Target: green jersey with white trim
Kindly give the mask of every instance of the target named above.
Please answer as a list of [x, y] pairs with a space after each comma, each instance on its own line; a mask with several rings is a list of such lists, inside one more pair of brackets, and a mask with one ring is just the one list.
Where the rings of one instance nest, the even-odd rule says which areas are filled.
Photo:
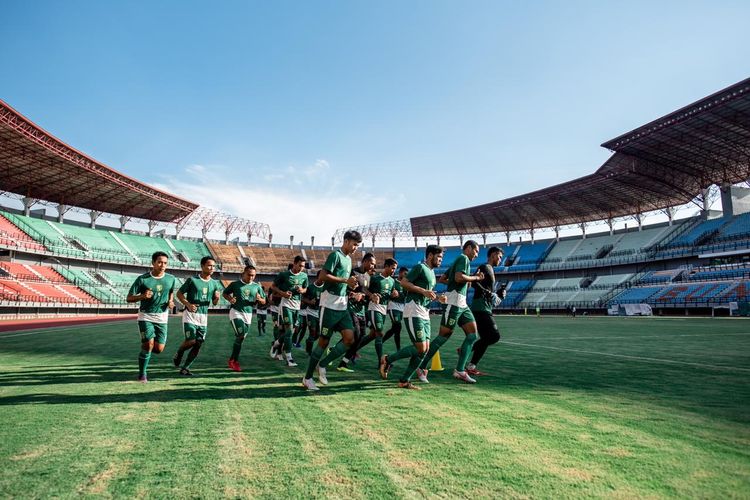
[[223, 292], [228, 295], [232, 295], [237, 301], [231, 305], [231, 309], [246, 313], [252, 313], [257, 302], [256, 298], [258, 294], [262, 299], [266, 297], [262, 287], [259, 283], [255, 282], [245, 283], [240, 279], [229, 284]]
[[[432, 291], [436, 284], [436, 278], [433, 269], [423, 263], [420, 263], [412, 268], [407, 275], [407, 280], [414, 285]], [[419, 293], [411, 292], [411, 291], [406, 294], [406, 303], [413, 301], [418, 305], [427, 308], [432, 300]]]
[[216, 291], [222, 292], [222, 286], [218, 281], [211, 278], [204, 280], [199, 276], [195, 276], [187, 279], [179, 289], [185, 297], [189, 303], [197, 306], [196, 314], [207, 314], [209, 306], [213, 304], [213, 296]]
[[450, 292], [454, 291], [461, 295], [466, 296], [468, 289], [468, 282], [461, 283], [459, 284], [456, 280], [457, 273], [460, 272], [467, 276], [470, 275], [470, 260], [465, 254], [460, 254], [447, 271], [448, 282], [447, 287], [447, 291]]
[[139, 311], [147, 314], [168, 312], [169, 295], [174, 292], [175, 284], [175, 278], [173, 275], [166, 273], [159, 278], [156, 278], [149, 272], [139, 276], [132, 285], [128, 293], [130, 295], [139, 295], [150, 289], [153, 293], [152, 298], [141, 300], [139, 304]]

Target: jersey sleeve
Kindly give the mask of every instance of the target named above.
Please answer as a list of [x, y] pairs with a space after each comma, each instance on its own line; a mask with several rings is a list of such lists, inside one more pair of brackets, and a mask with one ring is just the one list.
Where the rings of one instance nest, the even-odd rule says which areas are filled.
[[283, 273], [278, 273], [280, 274], [277, 274], [275, 278], [274, 277], [273, 285], [282, 290], [284, 290], [285, 289], [281, 287], [284, 281]]
[[257, 291], [256, 293], [260, 295], [261, 298], [265, 299], [266, 297], [266, 295], [262, 287], [259, 286]]
[[135, 295], [139, 295], [142, 284], [142, 280], [140, 276], [134, 281], [134, 282], [131, 286], [128, 295], [134, 296]]
[[323, 267], [328, 273], [334, 274], [335, 271], [340, 264], [339, 252], [331, 252], [328, 257]]
[[304, 276], [302, 287], [303, 288], [307, 289], [309, 286], [309, 278], [306, 273]]
[[422, 265], [416, 265], [409, 271], [406, 278], [410, 283], [415, 284], [423, 274]]
[[182, 285], [179, 289], [179, 292], [183, 293], [183, 295], [188, 293], [192, 283], [192, 279], [187, 279]]

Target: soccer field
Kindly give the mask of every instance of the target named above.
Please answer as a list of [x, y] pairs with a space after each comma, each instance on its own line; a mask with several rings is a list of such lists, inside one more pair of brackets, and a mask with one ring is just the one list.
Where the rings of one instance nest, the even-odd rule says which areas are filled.
[[[211, 317], [208, 341], [193, 367], [196, 378], [181, 378], [170, 362], [181, 338], [179, 318], [172, 318], [166, 352], [152, 358], [149, 385], [136, 383], [139, 338], [134, 321], [0, 334], [0, 497], [101, 496], [128, 497], [440, 497], [444, 498], [551, 497], [750, 497], [750, 324], [747, 320], [530, 317], [497, 317], [504, 341], [490, 348], [479, 368], [490, 373], [472, 387], [450, 378], [462, 332], [457, 331], [441, 351], [445, 372], [433, 373], [421, 392], [402, 390], [378, 378], [373, 344], [365, 348], [353, 374], [329, 371], [330, 386], [309, 394], [299, 384], [308, 357], [301, 351], [294, 352], [299, 368], [288, 368], [268, 358], [269, 336], [247, 338], [241, 357], [243, 373], [228, 372], [225, 362], [231, 350], [232, 332], [226, 317]], [[386, 342], [385, 353], [395, 350], [392, 341]], [[395, 366], [394, 375], [404, 368], [404, 359]]]

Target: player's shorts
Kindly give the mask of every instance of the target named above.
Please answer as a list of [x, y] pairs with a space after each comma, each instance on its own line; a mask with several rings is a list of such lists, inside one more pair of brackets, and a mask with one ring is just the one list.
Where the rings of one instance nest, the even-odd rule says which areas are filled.
[[371, 327], [377, 331], [382, 332], [384, 326], [385, 320], [385, 315], [377, 311], [372, 310], [368, 311], [368, 315]]
[[348, 310], [344, 310], [340, 311], [321, 307], [319, 313], [320, 337], [329, 338], [337, 331], [350, 330], [354, 330], [351, 314]]
[[183, 325], [183, 329], [185, 337], [185, 340], [191, 340], [204, 341], [207, 333], [207, 327], [185, 322]]
[[403, 317], [403, 311], [394, 309], [392, 309], [388, 311], [388, 315], [392, 323], [399, 323], [402, 321]]
[[245, 338], [249, 329], [249, 324], [243, 320], [239, 318], [235, 318], [230, 320], [234, 331], [236, 336], [239, 337]]
[[457, 325], [462, 328], [466, 323], [476, 322], [475, 317], [469, 308], [462, 308], [452, 305], [448, 305], [443, 313], [441, 321], [441, 326], [452, 329]]
[[413, 344], [414, 343], [420, 343], [431, 340], [431, 326], [429, 320], [418, 317], [408, 317], [403, 319], [406, 325], [406, 329]]
[[285, 307], [281, 307], [281, 318], [284, 329], [288, 328], [292, 329], [296, 326], [300, 310]]
[[154, 339], [156, 343], [162, 345], [166, 344], [168, 328], [168, 324], [164, 323], [155, 323], [148, 321], [138, 321], [139, 330], [142, 342], [148, 341]]

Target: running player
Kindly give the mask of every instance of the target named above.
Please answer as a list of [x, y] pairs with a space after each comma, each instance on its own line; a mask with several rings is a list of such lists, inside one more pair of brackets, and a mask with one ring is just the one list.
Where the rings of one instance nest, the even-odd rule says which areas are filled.
[[235, 334], [235, 338], [232, 352], [228, 361], [228, 367], [232, 370], [237, 372], [242, 371], [239, 362], [239, 355], [252, 321], [253, 306], [265, 304], [265, 294], [262, 287], [254, 281], [257, 273], [256, 268], [248, 264], [244, 269], [240, 279], [229, 284], [224, 291], [223, 296], [231, 305], [229, 313], [229, 318]]
[[[351, 230], [344, 233], [344, 240], [341, 248], [329, 254], [320, 276], [320, 281], [324, 283], [324, 290], [321, 295], [320, 300], [319, 321], [320, 329], [318, 341], [311, 353], [308, 366], [302, 384], [308, 390], [319, 390], [312, 378], [313, 373], [318, 366], [319, 381], [324, 385], [328, 384], [325, 368], [321, 368], [317, 365], [325, 361], [326, 365], [341, 356], [354, 343], [354, 334], [352, 321], [347, 309], [348, 288], [353, 288], [358, 285], [356, 278], [350, 275], [352, 266], [350, 255], [356, 251], [362, 240], [361, 234], [357, 231]], [[340, 331], [342, 339], [324, 357], [324, 352], [330, 342], [331, 337], [335, 331]]]
[[[349, 297], [348, 310], [352, 317], [352, 321], [354, 328], [355, 338], [354, 342], [337, 367], [337, 371], [350, 372], [354, 372], [348, 365], [354, 361], [359, 344], [365, 337], [367, 322], [367, 317], [365, 312], [367, 307], [367, 291], [371, 278], [375, 271], [376, 261], [374, 254], [369, 252], [364, 254], [362, 261], [360, 266], [352, 271], [352, 275], [357, 279], [358, 286], [349, 293]], [[327, 366], [321, 363], [320, 367], [327, 368]]]
[[[262, 304], [260, 303], [256, 304], [255, 312], [257, 317], [258, 333], [259, 337], [265, 334], [265, 329], [266, 321], [268, 310], [268, 301]], [[261, 285], [264, 296], [266, 296], [266, 292]]]
[[466, 297], [469, 283], [480, 281], [484, 280], [484, 275], [481, 271], [472, 276], [470, 272], [470, 262], [476, 258], [479, 252], [478, 242], [469, 239], [462, 247], [462, 254], [457, 257], [440, 281], [447, 283], [447, 306], [442, 317], [439, 335], [432, 344], [417, 373], [419, 380], [428, 384], [426, 367], [434, 355], [450, 337], [456, 325], [462, 328], [466, 335], [459, 352], [458, 361], [453, 373], [454, 378], [470, 383], [477, 382], [464, 369], [471, 353], [473, 344], [477, 339], [477, 325], [474, 317], [467, 304]]
[[144, 383], [148, 382], [147, 371], [152, 352], [156, 354], [163, 352], [167, 339], [169, 311], [174, 308], [174, 293], [175, 279], [173, 275], [166, 273], [168, 262], [168, 257], [166, 253], [159, 251], [152, 254], [152, 270], [139, 276], [131, 286], [126, 299], [128, 303], [140, 302], [138, 314], [138, 324], [141, 340], [141, 350], [138, 358], [139, 370], [138, 381]]
[[280, 307], [279, 311], [281, 334], [275, 344], [276, 350], [282, 349], [285, 353], [287, 366], [293, 367], [297, 365], [292, 356], [292, 335], [296, 325], [301, 304], [301, 295], [305, 293], [309, 284], [308, 276], [304, 270], [305, 258], [299, 255], [294, 258], [293, 265], [291, 269], [278, 274], [270, 288], [277, 295], [281, 297]]
[[[207, 333], [208, 309], [211, 304], [216, 306], [219, 302], [222, 285], [211, 277], [215, 267], [215, 260], [208, 255], [200, 260], [201, 270], [199, 275], [187, 279], [177, 292], [177, 298], [185, 307], [183, 314], [183, 328], [185, 339], [179, 348], [173, 359], [174, 367], [180, 367], [180, 375], [187, 376], [193, 375], [189, 368], [197, 356], [205, 340]], [[183, 354], [189, 349], [190, 350], [184, 363], [182, 363]]]
[[383, 337], [383, 342], [385, 342], [393, 336], [396, 350], [401, 350], [401, 337], [400, 335], [402, 327], [403, 312], [406, 295], [400, 282], [405, 278], [409, 270], [406, 266], [399, 269], [398, 279], [394, 280], [394, 290], [399, 294], [388, 302], [387, 310], [389, 318], [391, 322], [391, 328], [387, 331]]
[[[360, 350], [374, 339], [378, 361], [383, 357], [383, 328], [390, 299], [398, 296], [398, 292], [395, 291], [394, 286], [395, 281], [392, 277], [397, 267], [397, 261], [391, 258], [385, 259], [383, 271], [379, 274], [372, 277], [368, 287], [365, 292], [369, 300], [367, 311], [367, 317], [370, 327], [370, 332], [368, 336], [363, 338], [356, 348], [347, 353], [347, 357], [353, 356]], [[338, 370], [341, 370], [341, 364]], [[349, 367], [345, 364], [342, 366]]]
[[323, 283], [320, 281], [321, 271], [318, 271], [316, 281], [310, 286], [302, 297], [303, 304], [307, 305], [307, 323], [309, 331], [309, 335], [305, 344], [305, 350], [308, 355], [311, 354], [314, 342], [318, 339], [319, 331], [319, 299], [324, 287]]
[[402, 281], [401, 285], [406, 293], [406, 302], [404, 308], [404, 320], [412, 345], [399, 350], [393, 354], [383, 356], [380, 361], [380, 373], [382, 378], [386, 379], [393, 363], [399, 359], [406, 358], [410, 359], [408, 366], [399, 380], [398, 386], [402, 388], [419, 390], [419, 388], [411, 383], [411, 379], [430, 348], [431, 330], [428, 305], [438, 297], [433, 290], [436, 283], [434, 269], [441, 265], [443, 256], [443, 249], [436, 245], [427, 245], [424, 262], [413, 267]]
[[492, 312], [494, 302], [497, 297], [503, 298], [504, 290], [495, 292], [495, 277], [494, 268], [499, 265], [503, 257], [503, 252], [497, 245], [487, 249], [487, 262], [477, 269], [484, 274], [484, 281], [473, 281], [474, 294], [471, 305], [471, 310], [476, 319], [478, 330], [478, 340], [474, 343], [471, 361], [466, 366], [466, 372], [473, 376], [485, 374], [476, 369], [478, 364], [489, 346], [499, 341], [501, 336], [493, 317]]

